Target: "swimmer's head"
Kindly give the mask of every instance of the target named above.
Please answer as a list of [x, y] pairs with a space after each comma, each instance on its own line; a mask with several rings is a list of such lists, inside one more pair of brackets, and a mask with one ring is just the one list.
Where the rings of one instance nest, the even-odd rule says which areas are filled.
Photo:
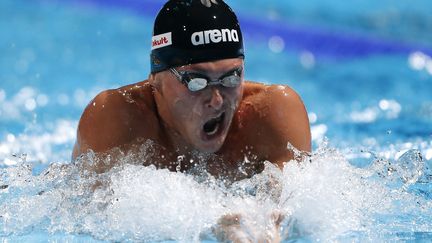
[[185, 65], [231, 58], [244, 58], [244, 50], [241, 30], [236, 16], [229, 6], [221, 0], [170, 0], [162, 8], [156, 18], [154, 26], [152, 41], [151, 64], [151, 73], [157, 73], [171, 68]]

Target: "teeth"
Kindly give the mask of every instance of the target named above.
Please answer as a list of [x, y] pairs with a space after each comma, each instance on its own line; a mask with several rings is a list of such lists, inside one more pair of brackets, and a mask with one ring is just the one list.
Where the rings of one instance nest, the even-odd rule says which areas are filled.
[[206, 132], [206, 134], [210, 136], [216, 134], [216, 132], [217, 132], [219, 128], [219, 124], [217, 124], [214, 129], [214, 130], [210, 132]]

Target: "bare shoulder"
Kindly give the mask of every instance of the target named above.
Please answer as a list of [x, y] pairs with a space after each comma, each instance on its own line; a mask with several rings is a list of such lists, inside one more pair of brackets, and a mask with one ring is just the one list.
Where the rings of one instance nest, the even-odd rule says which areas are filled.
[[295, 117], [303, 115], [307, 115], [305, 107], [301, 98], [293, 89], [285, 85], [268, 85], [260, 83], [248, 82], [245, 86], [244, 96], [242, 101], [243, 105], [253, 105], [255, 110], [259, 111], [262, 118], [269, 118], [272, 122], [268, 125], [272, 125], [276, 122], [272, 118], [286, 119], [290, 117]]
[[80, 119], [77, 132], [77, 139], [74, 150], [73, 157], [74, 158], [90, 149], [96, 152], [103, 152], [129, 143], [140, 137], [153, 139], [157, 136], [157, 116], [155, 112], [154, 103], [150, 85], [146, 82], [137, 83], [116, 89], [106, 90], [98, 94], [88, 105], [85, 109]]
[[248, 120], [253, 120], [255, 124], [255, 129], [260, 136], [255, 139], [260, 142], [261, 153], [264, 153], [266, 158], [273, 162], [280, 164], [292, 158], [292, 154], [287, 151], [287, 144], [290, 143], [299, 150], [307, 151], [311, 151], [311, 142], [310, 127], [306, 109], [299, 95], [291, 88], [285, 85], [267, 85], [258, 83], [248, 82], [245, 87], [244, 98], [241, 107], [245, 110], [250, 110], [244, 114]]
[[247, 82], [245, 86], [244, 95], [244, 101], [248, 101], [253, 100], [251, 101], [259, 102], [258, 101], [264, 105], [268, 103], [280, 102], [290, 104], [294, 106], [298, 106], [299, 105], [303, 106], [303, 103], [299, 95], [290, 87], [286, 85], [268, 85], [260, 83], [254, 82]]

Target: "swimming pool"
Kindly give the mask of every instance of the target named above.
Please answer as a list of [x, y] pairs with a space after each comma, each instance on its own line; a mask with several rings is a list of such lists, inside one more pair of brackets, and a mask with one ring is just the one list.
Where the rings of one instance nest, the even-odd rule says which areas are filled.
[[[281, 174], [269, 165], [264, 174], [228, 189], [213, 181], [199, 183], [189, 176], [130, 165], [103, 175], [97, 179], [110, 181], [110, 186], [93, 195], [85, 189], [92, 182], [75, 167], [65, 171], [56, 167], [43, 171], [52, 163], [69, 163], [78, 119], [83, 109], [92, 97], [102, 90], [146, 79], [149, 69], [149, 47], [153, 17], [163, 1], [117, 1], [83, 0], [73, 1], [39, 0], [35, 1], [3, 0], [0, 4], [0, 26], [3, 31], [0, 40], [2, 55], [0, 60], [0, 185], [9, 184], [8, 188], [0, 188], [0, 238], [5, 241], [79, 241], [170, 240], [187, 242], [200, 239], [212, 241], [211, 227], [219, 216], [228, 212], [241, 212], [257, 221], [257, 225], [265, 225], [265, 215], [276, 209], [284, 211], [288, 216], [283, 227], [293, 241], [315, 241], [332, 239], [336, 241], [375, 241], [431, 240], [432, 236], [432, 188], [431, 184], [432, 134], [432, 43], [430, 3], [426, 0], [409, 3], [402, 1], [354, 1], [348, 6], [338, 1], [283, 2], [279, 1], [254, 2], [242, 0], [228, 1], [239, 15], [246, 37], [246, 78], [266, 83], [291, 85], [302, 97], [308, 110], [312, 128], [314, 152], [312, 162], [297, 166], [290, 163]], [[282, 194], [274, 201], [273, 194], [266, 192], [265, 182], [269, 175], [279, 178]]]

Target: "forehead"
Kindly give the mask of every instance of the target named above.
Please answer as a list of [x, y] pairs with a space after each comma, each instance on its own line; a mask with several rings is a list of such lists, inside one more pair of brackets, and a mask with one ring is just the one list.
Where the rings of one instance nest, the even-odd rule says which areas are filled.
[[177, 68], [178, 70], [187, 71], [192, 71], [208, 73], [224, 73], [243, 66], [244, 61], [240, 58], [233, 58], [231, 59], [225, 59], [208, 62], [199, 63], [193, 64], [188, 65]]

